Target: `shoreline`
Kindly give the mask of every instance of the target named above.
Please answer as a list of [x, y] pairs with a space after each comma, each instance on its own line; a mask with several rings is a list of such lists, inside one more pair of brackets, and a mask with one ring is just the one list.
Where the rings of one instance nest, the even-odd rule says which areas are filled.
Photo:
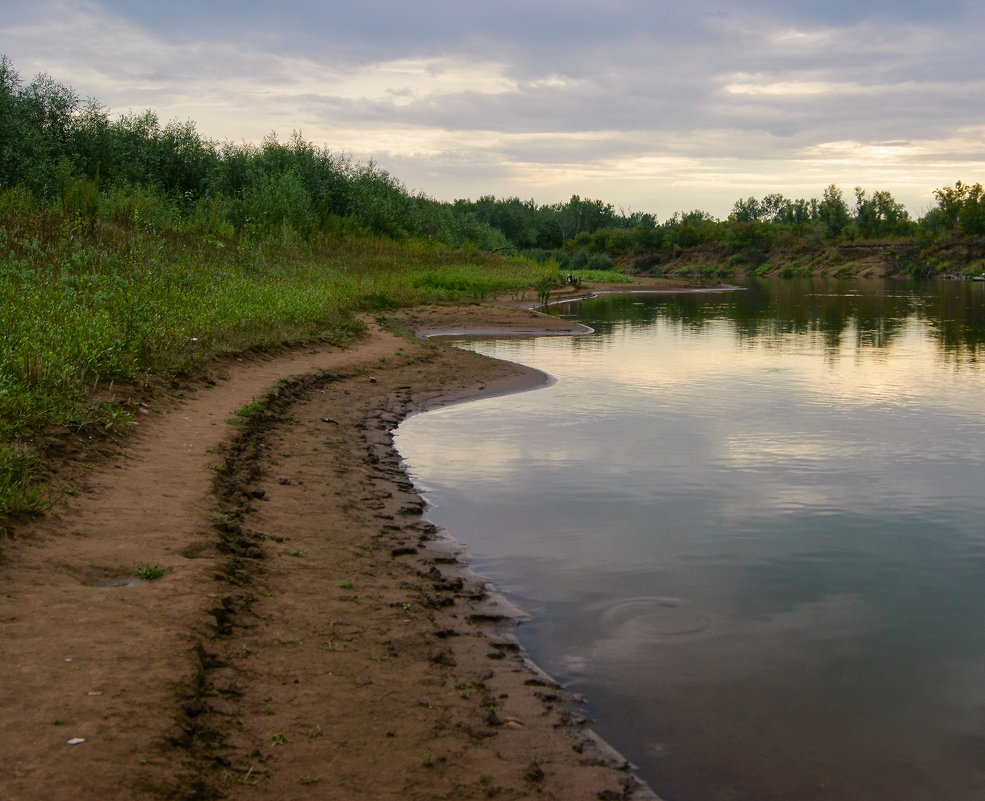
[[[10, 799], [202, 799], [262, 796], [273, 799], [434, 799], [441, 798], [656, 799], [626, 761], [595, 736], [576, 711], [577, 701], [529, 661], [508, 629], [513, 611], [449, 551], [447, 537], [421, 516], [426, 507], [403, 470], [390, 433], [407, 414], [490, 395], [529, 389], [550, 379], [538, 371], [372, 328], [345, 351], [323, 345], [270, 355], [236, 357], [210, 367], [202, 382], [179, 381], [168, 397], [144, 406], [131, 435], [108, 459], [62, 471], [71, 488], [57, 514], [21, 526], [1, 545], [0, 658], [6, 669], [0, 700], [7, 712], [0, 733], [9, 768], [0, 775], [0, 795]], [[414, 309], [388, 315], [388, 323], [409, 333], [418, 320], [467, 328], [532, 329], [531, 313], [502, 305]], [[553, 333], [573, 333], [572, 323], [537, 314], [537, 324]], [[165, 575], [150, 581], [133, 577], [135, 565], [160, 566]], [[263, 397], [262, 411], [241, 419], [236, 411]]]
[[[466, 545], [455, 538], [454, 532], [435, 527], [434, 537], [421, 543], [421, 550], [426, 552], [425, 563], [439, 561], [444, 579], [459, 580], [481, 587], [482, 600], [472, 599], [470, 616], [476, 627], [476, 634], [495, 648], [506, 651], [511, 659], [519, 663], [520, 671], [531, 675], [524, 684], [551, 688], [549, 703], [540, 698], [549, 713], [556, 703], [561, 712], [560, 722], [553, 725], [561, 740], [575, 738], [571, 746], [582, 764], [590, 763], [621, 775], [619, 793], [603, 790], [593, 797], [629, 801], [662, 801], [624, 756], [591, 728], [591, 723], [580, 711], [586, 700], [567, 691], [526, 652], [513, 632], [531, 616], [517, 606], [488, 579], [472, 569]], [[423, 340], [441, 340], [451, 344], [454, 340], [480, 338], [578, 336], [595, 333], [588, 325], [559, 320], [541, 311], [539, 305], [521, 307], [537, 316], [533, 326], [519, 325], [490, 328], [475, 324], [456, 328], [414, 328], [413, 335]], [[478, 356], [493, 363], [499, 363], [515, 371], [514, 375], [492, 382], [464, 395], [456, 391], [421, 403], [414, 403], [390, 430], [395, 430], [405, 419], [441, 408], [511, 394], [538, 390], [554, 384], [556, 379], [544, 371], [511, 361]], [[577, 302], [604, 294], [628, 294], [615, 290], [603, 290], [557, 302]], [[410, 480], [403, 467], [403, 458], [390, 436], [389, 449], [400, 462], [402, 475]], [[640, 292], [658, 294], [705, 290], [660, 289]], [[415, 496], [422, 506], [422, 517], [427, 517], [427, 504], [414, 487]], [[537, 787], [537, 797], [545, 797], [543, 787]], [[578, 793], [562, 796], [573, 799], [582, 796]]]

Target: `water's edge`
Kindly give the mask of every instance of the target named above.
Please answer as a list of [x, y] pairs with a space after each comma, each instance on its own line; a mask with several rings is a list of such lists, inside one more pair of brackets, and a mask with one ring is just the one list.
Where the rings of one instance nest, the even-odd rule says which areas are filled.
[[[514, 633], [516, 627], [529, 620], [530, 616], [517, 606], [490, 581], [472, 569], [467, 549], [451, 532], [439, 526], [437, 537], [422, 546], [432, 555], [442, 557], [441, 572], [451, 579], [458, 578], [480, 582], [486, 590], [487, 598], [475, 607], [477, 613], [497, 622], [490, 628], [489, 635], [499, 640], [507, 640], [513, 645], [522, 664], [533, 676], [563, 689], [562, 685], [534, 661]], [[584, 705], [583, 699], [565, 690], [567, 697], [564, 704], [570, 713], [587, 724], [581, 731], [593, 753], [585, 755], [618, 766], [634, 779], [623, 796], [624, 801], [664, 801], [639, 774], [637, 766], [591, 728], [590, 721], [577, 708]], [[545, 388], [555, 383], [556, 379], [544, 372], [516, 362], [509, 362], [520, 370], [515, 380], [464, 396], [456, 394], [437, 398], [408, 412], [394, 430], [407, 419], [440, 408]], [[530, 330], [474, 329], [463, 331], [434, 329], [415, 332], [422, 339], [464, 339], [512, 337], [577, 336], [595, 332], [587, 326], [581, 326], [584, 330], [575, 333]], [[402, 456], [394, 443], [391, 447], [400, 459], [405, 474], [412, 484], [414, 479], [407, 473]], [[415, 490], [427, 510], [427, 502], [415, 485]]]

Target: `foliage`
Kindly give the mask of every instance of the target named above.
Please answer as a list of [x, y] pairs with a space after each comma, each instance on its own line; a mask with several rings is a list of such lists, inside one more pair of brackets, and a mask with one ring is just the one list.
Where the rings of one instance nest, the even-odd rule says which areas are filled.
[[220, 144], [201, 137], [192, 121], [162, 123], [153, 110], [125, 113], [114, 120], [93, 100], [82, 102], [75, 92], [43, 73], [25, 86], [7, 56], [0, 56], [0, 191], [17, 189], [48, 205], [57, 203], [91, 221], [97, 216], [124, 224], [136, 222], [153, 227], [178, 227], [223, 238], [307, 243], [318, 231], [434, 240], [450, 246], [493, 250], [510, 244], [500, 231], [474, 215], [466, 206], [437, 202], [422, 194], [413, 195], [394, 177], [374, 163], [360, 165], [305, 141], [298, 131], [285, 143], [271, 133], [259, 146]]
[[607, 270], [603, 271], [589, 270], [575, 270], [570, 272], [573, 279], [578, 283], [586, 282], [601, 283], [629, 283], [633, 281], [631, 277], [623, 273]]
[[455, 297], [475, 298], [532, 285], [543, 269], [524, 262], [476, 253], [465, 258], [454, 250], [374, 239], [319, 237], [303, 248], [287, 248], [281, 243], [223, 242], [178, 231], [102, 222], [90, 227], [60, 208], [24, 212], [18, 194], [0, 208], [0, 438], [12, 438], [52, 422], [80, 426], [94, 421], [102, 414], [86, 402], [94, 387], [108, 381], [138, 383], [150, 374], [186, 369], [220, 352], [286, 341], [318, 338], [342, 342], [361, 330], [353, 312], [378, 306], [381, 296], [390, 304], [442, 301]]
[[431, 270], [418, 274], [412, 281], [412, 286], [416, 289], [425, 291], [446, 299], [466, 297], [478, 300], [519, 290], [530, 284], [529, 275], [525, 267], [523, 273], [514, 276], [489, 274], [486, 270], [477, 270], [463, 267], [441, 270]]
[[935, 190], [934, 194], [938, 203], [937, 208], [930, 211], [925, 219], [929, 227], [937, 234], [956, 234], [966, 236], [985, 236], [985, 191], [980, 183], [968, 185], [958, 181], [954, 187], [946, 187]]
[[[22, 447], [0, 444], [0, 519], [4, 516], [18, 516], [41, 513], [50, 505], [50, 498], [45, 490], [38, 482], [43, 472], [43, 467], [40, 459]], [[4, 531], [0, 525], [0, 535]]]
[[567, 241], [604, 230], [629, 230], [637, 227], [652, 228], [656, 225], [654, 216], [638, 212], [634, 213], [616, 212], [613, 206], [600, 200], [583, 199], [573, 194], [567, 202], [538, 206], [533, 200], [523, 201], [515, 197], [500, 199], [490, 196], [482, 196], [478, 201], [460, 200], [455, 202], [456, 207], [468, 210], [479, 220], [499, 230], [505, 238], [519, 250], [539, 249], [550, 250], [561, 248]]
[[[919, 220], [913, 220], [903, 206], [886, 190], [869, 194], [859, 186], [854, 189], [855, 205], [850, 209], [839, 186], [829, 185], [820, 198], [790, 200], [779, 194], [737, 200], [728, 218], [721, 221], [702, 211], [679, 212], [654, 227], [639, 226], [632, 229], [615, 227], [580, 233], [566, 243], [561, 259], [564, 265], [586, 265], [591, 257], [608, 253], [614, 265], [639, 269], [673, 269], [678, 259], [686, 265], [687, 272], [711, 275], [745, 271], [758, 273], [768, 266], [773, 252], [782, 254], [772, 270], [811, 270], [807, 264], [792, 269], [783, 253], [844, 246], [857, 242], [875, 246], [884, 242], [884, 270], [920, 274], [933, 272], [930, 255], [922, 262], [914, 248], [922, 251], [931, 246], [943, 248], [957, 240], [985, 236], [985, 191], [980, 184], [969, 185], [958, 182], [954, 187], [935, 190], [938, 205]], [[954, 271], [967, 273], [979, 269], [978, 240], [973, 240], [963, 262], [946, 261]], [[696, 264], [694, 254], [700, 252], [709, 263]]]
[[876, 191], [869, 199], [862, 188], [856, 186], [855, 191], [856, 200], [854, 222], [860, 235], [867, 238], [876, 238], [895, 235], [903, 235], [910, 231], [910, 216], [903, 206], [893, 199], [888, 191]]

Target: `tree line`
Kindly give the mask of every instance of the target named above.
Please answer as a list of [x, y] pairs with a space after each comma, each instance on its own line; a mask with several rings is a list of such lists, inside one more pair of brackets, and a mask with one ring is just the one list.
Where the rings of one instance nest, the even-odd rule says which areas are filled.
[[296, 132], [284, 143], [272, 133], [258, 145], [213, 141], [199, 134], [193, 121], [161, 123], [153, 109], [114, 118], [95, 99], [81, 99], [74, 90], [43, 73], [25, 84], [6, 55], [0, 57], [0, 188], [43, 204], [56, 204], [83, 217], [164, 225], [219, 237], [282, 238], [303, 243], [319, 232], [433, 240], [450, 247], [502, 251], [557, 248], [579, 232], [654, 222], [648, 215], [621, 215], [610, 204], [574, 197], [567, 203], [541, 206], [516, 199], [442, 202], [408, 190], [398, 179], [374, 163], [360, 164], [343, 155], [315, 145]]
[[358, 164], [345, 156], [314, 145], [297, 133], [284, 143], [271, 133], [260, 145], [220, 143], [200, 135], [192, 121], [161, 123], [154, 110], [125, 114], [111, 121], [109, 112], [95, 100], [82, 100], [73, 90], [42, 73], [25, 85], [7, 57], [0, 55], [0, 188], [43, 204], [56, 204], [84, 216], [161, 225], [219, 237], [281, 238], [302, 243], [317, 232], [439, 239], [450, 246], [493, 250], [509, 244], [500, 232], [462, 209], [409, 191], [394, 176], [374, 163]]
[[108, 110], [43, 73], [25, 84], [7, 57], [0, 55], [0, 191], [6, 191], [6, 203], [56, 204], [82, 218], [165, 226], [218, 238], [258, 238], [302, 244], [318, 234], [365, 235], [421, 239], [451, 247], [521, 254], [535, 260], [558, 259], [563, 269], [606, 268], [627, 260], [638, 265], [672, 258], [690, 248], [711, 246], [754, 267], [776, 246], [812, 246], [835, 242], [902, 240], [924, 242], [985, 237], [985, 191], [980, 184], [957, 183], [934, 191], [936, 205], [917, 220], [887, 191], [856, 189], [850, 200], [833, 184], [819, 198], [791, 199], [777, 193], [737, 200], [723, 221], [701, 210], [677, 212], [661, 223], [651, 214], [616, 209], [613, 204], [574, 195], [566, 202], [539, 205], [532, 200], [488, 196], [445, 203], [409, 189], [374, 161], [364, 165], [307, 141], [297, 131], [284, 143], [271, 134], [258, 145], [215, 142], [199, 134], [193, 122], [161, 122], [153, 110], [111, 118]]
[[985, 244], [985, 191], [980, 183], [968, 184], [957, 181], [954, 186], [934, 190], [935, 206], [915, 220], [888, 190], [870, 193], [856, 186], [851, 203], [837, 185], [828, 185], [820, 198], [790, 199], [775, 193], [759, 199], [752, 197], [736, 201], [729, 216], [722, 221], [701, 210], [676, 213], [659, 225], [637, 226], [630, 230], [615, 228], [580, 234], [565, 244], [568, 263], [587, 260], [587, 254], [603, 254], [613, 259], [627, 259], [638, 267], [665, 263], [691, 250], [702, 249], [717, 254], [731, 266], [754, 269], [777, 250], [793, 251], [830, 245], [871, 245], [924, 251], [930, 248], [963, 243], [977, 247]]

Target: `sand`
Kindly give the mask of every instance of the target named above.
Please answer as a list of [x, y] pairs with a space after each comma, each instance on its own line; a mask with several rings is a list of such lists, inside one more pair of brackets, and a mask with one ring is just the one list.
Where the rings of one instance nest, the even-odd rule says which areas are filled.
[[[454, 330], [577, 333], [577, 325], [503, 304], [415, 309], [368, 321], [368, 333], [346, 350], [322, 345], [229, 358], [155, 389], [114, 388], [118, 401], [128, 394], [143, 403], [124, 436], [87, 440], [62, 434], [49, 438], [60, 467], [54, 483], [68, 492], [45, 518], [15, 526], [13, 536], [0, 542], [0, 797], [8, 801], [144, 799], [655, 799], [624, 759], [595, 738], [572, 697], [529, 662], [510, 634], [514, 611], [460, 561], [456, 542], [427, 521], [424, 504], [402, 470], [390, 433], [407, 414], [450, 402], [535, 386], [548, 380], [542, 373], [416, 338], [413, 333]], [[235, 413], [254, 400], [263, 400], [263, 411], [245, 419]], [[137, 579], [140, 566], [165, 568], [160, 578]]]

